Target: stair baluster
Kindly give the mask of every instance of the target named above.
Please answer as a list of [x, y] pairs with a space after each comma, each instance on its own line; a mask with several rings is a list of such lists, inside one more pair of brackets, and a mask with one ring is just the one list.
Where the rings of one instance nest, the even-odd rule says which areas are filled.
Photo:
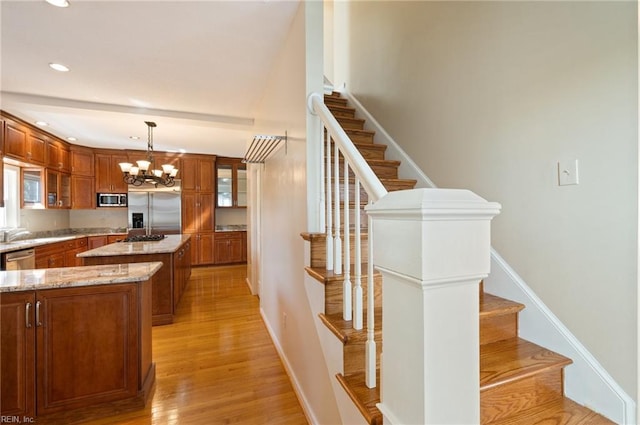
[[[322, 160], [325, 156], [325, 150], [324, 135], [325, 131], [324, 126], [320, 125], [319, 130], [320, 134], [318, 140], [320, 140], [319, 147], [319, 153], [320, 163], [319, 170], [320, 176], [318, 184], [319, 186], [319, 203], [318, 207], [319, 215], [319, 229], [326, 229], [326, 224], [327, 200], [325, 194], [325, 169], [323, 165]], [[328, 133], [327, 131], [327, 137], [330, 137]]]
[[353, 325], [354, 329], [359, 330], [363, 329], [363, 301], [362, 278], [361, 234], [360, 211], [360, 180], [356, 176], [354, 184], [354, 206], [355, 212], [354, 216], [355, 248], [354, 256], [355, 278], [354, 301], [354, 310]]
[[348, 185], [349, 167], [348, 162], [344, 161], [344, 181], [343, 186], [344, 194], [343, 198], [344, 224], [344, 270], [343, 293], [343, 318], [346, 322], [352, 320], [352, 283], [350, 279], [351, 260], [350, 255], [350, 221], [349, 216], [350, 212], [349, 201], [349, 183]]
[[[335, 142], [334, 163], [334, 183], [335, 187], [334, 194], [334, 207], [333, 205], [334, 214], [334, 274], [342, 274], [342, 241], [340, 231], [340, 199], [339, 192], [340, 174], [339, 159], [340, 153], [338, 144]], [[348, 179], [348, 176], [344, 176], [345, 180]]]
[[331, 207], [332, 201], [332, 188], [331, 157], [331, 137], [329, 132], [327, 130], [326, 135], [326, 197], [326, 254], [326, 270], [334, 270], [334, 262], [333, 264], [334, 256], [333, 251], [334, 247], [333, 234], [333, 223], [332, 218], [333, 216]]
[[[368, 388], [375, 388], [377, 384], [376, 373], [376, 356], [377, 358], [374, 325], [375, 325], [374, 314], [375, 299], [374, 282], [373, 247], [373, 222], [372, 217], [368, 214], [368, 265], [367, 288], [368, 292], [367, 301], [367, 340], [365, 348], [365, 383]], [[369, 205], [373, 205], [370, 200]]]

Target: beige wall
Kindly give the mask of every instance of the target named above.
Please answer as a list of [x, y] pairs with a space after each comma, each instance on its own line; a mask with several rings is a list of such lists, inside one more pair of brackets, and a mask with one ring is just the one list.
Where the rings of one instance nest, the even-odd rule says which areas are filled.
[[[504, 209], [493, 222], [493, 246], [632, 397], [636, 392], [636, 314], [638, 193], [637, 6], [632, 2], [353, 2], [333, 8], [345, 25], [335, 31], [348, 41], [340, 50], [348, 54], [335, 59], [334, 72], [431, 179], [440, 187], [469, 188], [488, 200], [500, 202]], [[580, 185], [557, 186], [557, 161], [575, 158], [580, 163]]]
[[[307, 231], [306, 152], [306, 107], [305, 8], [316, 8], [321, 3], [311, 4], [302, 1], [282, 51], [273, 66], [263, 97], [256, 114], [256, 133], [280, 135], [287, 131], [288, 135], [287, 147], [279, 149], [259, 170], [261, 223], [260, 230], [260, 302], [265, 320], [270, 328], [276, 344], [280, 346], [292, 373], [292, 377], [299, 387], [314, 419], [321, 424], [340, 424], [340, 419], [314, 322], [316, 318], [311, 312], [304, 285], [305, 267], [304, 243], [299, 233]], [[321, 67], [314, 76], [322, 88]]]

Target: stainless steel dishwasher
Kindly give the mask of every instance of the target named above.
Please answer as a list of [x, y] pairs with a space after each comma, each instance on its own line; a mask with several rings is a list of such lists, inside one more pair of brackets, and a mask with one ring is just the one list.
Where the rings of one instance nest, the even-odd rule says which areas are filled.
[[4, 270], [18, 270], [35, 269], [35, 251], [32, 247], [31, 249], [25, 249], [23, 250], [10, 252], [3, 255], [3, 262]]

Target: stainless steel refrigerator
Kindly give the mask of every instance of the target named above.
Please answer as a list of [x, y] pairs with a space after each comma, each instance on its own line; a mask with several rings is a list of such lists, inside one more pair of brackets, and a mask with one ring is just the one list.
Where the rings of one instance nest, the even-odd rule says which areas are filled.
[[128, 226], [130, 235], [151, 234], [177, 234], [181, 233], [181, 190], [180, 181], [176, 181], [175, 186], [171, 187], [160, 186], [156, 187], [151, 184], [146, 184], [136, 187], [130, 186], [128, 193]]

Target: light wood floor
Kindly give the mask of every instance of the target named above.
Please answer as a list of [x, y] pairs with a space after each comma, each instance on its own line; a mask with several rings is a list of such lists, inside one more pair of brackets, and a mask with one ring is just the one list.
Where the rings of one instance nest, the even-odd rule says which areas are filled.
[[153, 357], [157, 367], [155, 391], [146, 409], [90, 421], [83, 419], [75, 423], [92, 424], [251, 424], [308, 424], [281, 362], [259, 314], [259, 299], [251, 295], [245, 281], [246, 266], [210, 268], [195, 268], [176, 315], [174, 324], [153, 328]]

